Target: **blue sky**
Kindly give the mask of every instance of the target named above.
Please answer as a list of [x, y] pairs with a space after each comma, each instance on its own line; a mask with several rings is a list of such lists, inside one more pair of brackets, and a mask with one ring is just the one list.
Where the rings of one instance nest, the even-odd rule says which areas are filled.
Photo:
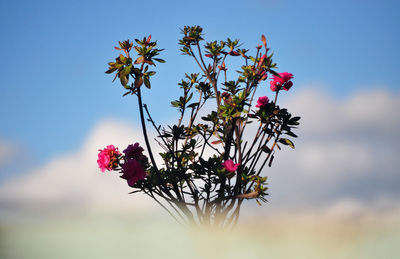
[[191, 60], [178, 52], [179, 29], [185, 25], [202, 25], [207, 39], [240, 38], [246, 48], [251, 49], [259, 43], [260, 35], [265, 34], [281, 71], [288, 71], [294, 73], [296, 87], [306, 88], [310, 85], [319, 85], [337, 98], [343, 98], [363, 89], [382, 88], [390, 92], [399, 93], [398, 76], [400, 72], [398, 64], [400, 39], [398, 14], [400, 5], [398, 1], [259, 1], [80, 1], [0, 1], [0, 55], [2, 59], [0, 66], [0, 116], [2, 120], [0, 131], [0, 139], [17, 143], [23, 152], [18, 158], [18, 163], [10, 163], [0, 168], [0, 180], [27, 167], [44, 163], [56, 156], [76, 149], [87, 136], [95, 123], [104, 118], [122, 118], [138, 123], [135, 98], [121, 98], [123, 91], [117, 83], [111, 84], [112, 77], [104, 73], [108, 63], [118, 54], [113, 48], [119, 40], [132, 39], [152, 34], [162, 48], [166, 49], [162, 56], [168, 63], [158, 65], [152, 91], [145, 91], [145, 100], [150, 106], [156, 120], [161, 122], [173, 118], [169, 102], [179, 94], [177, 85], [184, 73], [198, 71]]

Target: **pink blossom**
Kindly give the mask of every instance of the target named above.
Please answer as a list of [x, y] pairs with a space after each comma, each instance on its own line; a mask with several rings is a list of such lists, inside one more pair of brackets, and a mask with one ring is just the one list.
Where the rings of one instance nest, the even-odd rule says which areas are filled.
[[259, 108], [264, 106], [268, 104], [269, 100], [270, 99], [266, 96], [262, 96], [261, 98], [260, 96], [257, 102], [256, 107]]
[[226, 161], [222, 163], [222, 165], [227, 171], [231, 172], [235, 172], [240, 164], [238, 163], [239, 164], [234, 164], [232, 160], [226, 160]]
[[114, 145], [109, 145], [104, 149], [99, 151], [97, 163], [102, 172], [103, 172], [107, 169], [109, 171], [110, 171], [118, 165], [118, 158], [121, 154], [118, 150], [118, 148], [115, 148]]
[[141, 163], [134, 159], [131, 159], [127, 161], [122, 165], [122, 173], [121, 178], [126, 179], [128, 183], [129, 186], [133, 187], [137, 181], [145, 179], [146, 175], [146, 173]]
[[282, 72], [284, 73], [279, 73], [279, 75], [280, 77], [273, 75], [273, 79], [270, 83], [270, 89], [273, 91], [278, 91], [283, 88], [284, 90], [288, 91], [293, 85], [294, 84], [290, 81], [293, 77], [293, 74], [286, 72]]
[[279, 73], [280, 77], [274, 75], [272, 79], [278, 83], [283, 84], [287, 82], [293, 78], [293, 74], [286, 72], [282, 72], [284, 73]]
[[278, 86], [277, 86], [275, 81], [270, 81], [270, 89], [274, 92], [276, 92], [278, 90]]

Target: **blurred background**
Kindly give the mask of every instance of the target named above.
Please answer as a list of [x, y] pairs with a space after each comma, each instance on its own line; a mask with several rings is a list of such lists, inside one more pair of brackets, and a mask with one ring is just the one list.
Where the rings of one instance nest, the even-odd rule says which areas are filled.
[[[330, 1], [251, 0], [243, 1], [23, 1], [0, 1], [0, 55], [2, 60], [0, 67], [0, 258], [108, 258], [112, 257], [155, 258], [308, 258], [395, 258], [399, 256], [398, 241], [400, 237], [400, 156], [399, 139], [400, 124], [399, 45], [399, 1], [342, 0]], [[170, 216], [142, 195], [127, 195], [132, 190], [114, 173], [101, 173], [96, 164], [98, 150], [110, 144], [124, 148], [130, 143], [142, 141], [136, 100], [133, 96], [121, 97], [124, 92], [119, 83], [111, 83], [113, 77], [104, 73], [118, 53], [113, 47], [123, 40], [141, 38], [150, 34], [165, 51], [160, 55], [168, 62], [157, 66], [151, 90], [144, 90], [144, 99], [158, 124], [174, 123], [178, 115], [169, 102], [181, 94], [177, 84], [187, 73], [199, 72], [192, 59], [181, 55], [177, 43], [184, 25], [198, 25], [203, 26], [206, 40], [240, 39], [243, 47], [252, 51], [260, 42], [261, 33], [265, 35], [280, 71], [294, 73], [294, 87], [281, 95], [280, 104], [302, 118], [295, 150], [284, 149], [277, 154], [272, 167], [265, 170], [264, 175], [269, 177], [269, 202], [260, 207], [252, 200], [247, 201], [237, 227], [233, 232], [225, 233], [202, 229], [192, 230], [179, 227]], [[265, 81], [265, 87], [260, 87], [257, 94], [271, 96], [269, 81]]]

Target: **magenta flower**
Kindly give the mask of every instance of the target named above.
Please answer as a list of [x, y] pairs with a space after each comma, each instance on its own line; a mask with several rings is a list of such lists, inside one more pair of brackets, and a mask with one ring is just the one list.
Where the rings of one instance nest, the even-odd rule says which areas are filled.
[[279, 82], [277, 83], [283, 84], [287, 82], [293, 78], [293, 74], [286, 72], [282, 72], [284, 73], [279, 73], [280, 77], [274, 75], [273, 78], [273, 80]]
[[283, 85], [283, 89], [287, 91], [293, 86], [293, 82], [291, 81], [289, 81]]
[[269, 100], [270, 99], [266, 96], [262, 96], [261, 98], [260, 96], [257, 102], [256, 107], [259, 108], [264, 106], [268, 104]]
[[125, 154], [125, 158], [126, 160], [131, 159], [138, 159], [141, 155], [142, 157], [144, 149], [138, 145], [140, 144], [138, 143], [134, 143], [136, 144], [131, 145], [133, 144], [128, 145], [128, 147], [122, 152]]
[[118, 159], [121, 154], [118, 150], [118, 148], [115, 148], [114, 145], [109, 145], [104, 149], [99, 151], [97, 163], [102, 172], [103, 172], [107, 169], [109, 171], [110, 171], [118, 165]]
[[145, 179], [146, 175], [146, 173], [141, 163], [134, 159], [131, 159], [127, 161], [122, 165], [122, 173], [121, 178], [126, 179], [128, 183], [129, 186], [133, 187], [137, 181]]
[[235, 172], [240, 164], [238, 163], [239, 164], [234, 164], [232, 160], [226, 160], [226, 161], [222, 163], [222, 165], [227, 171], [231, 172]]
[[282, 89], [282, 88], [287, 91], [293, 86], [293, 84], [290, 80], [293, 78], [293, 74], [286, 72], [282, 72], [284, 73], [279, 73], [280, 77], [273, 75], [273, 79], [270, 83], [270, 89], [273, 91], [278, 91]]

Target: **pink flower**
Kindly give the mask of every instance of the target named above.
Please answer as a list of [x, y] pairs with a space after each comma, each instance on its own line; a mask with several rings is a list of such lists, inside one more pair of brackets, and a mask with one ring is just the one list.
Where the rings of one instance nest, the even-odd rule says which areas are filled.
[[121, 154], [118, 150], [118, 148], [115, 148], [114, 145], [109, 145], [104, 149], [99, 151], [97, 163], [102, 172], [103, 172], [107, 169], [109, 171], [110, 171], [118, 165], [118, 158]]
[[269, 100], [270, 99], [266, 96], [262, 96], [261, 98], [260, 96], [257, 102], [256, 107], [259, 108], [264, 106], [268, 104]]
[[284, 73], [279, 73], [279, 75], [280, 77], [273, 75], [273, 81], [270, 82], [270, 87], [272, 91], [278, 91], [282, 88], [287, 91], [293, 86], [293, 84], [290, 80], [293, 78], [293, 74], [286, 72], [282, 72]]
[[278, 87], [275, 81], [270, 81], [270, 89], [274, 92], [276, 92], [278, 89]]
[[133, 159], [126, 161], [122, 166], [122, 173], [121, 178], [126, 179], [128, 183], [129, 186], [133, 187], [137, 181], [145, 179], [146, 175], [146, 173], [141, 163], [134, 159]]
[[234, 164], [232, 160], [226, 160], [226, 161], [222, 163], [222, 165], [227, 171], [231, 172], [235, 172], [240, 164], [238, 163], [239, 164]]
[[283, 84], [287, 82], [293, 78], [293, 74], [286, 72], [282, 72], [284, 73], [279, 73], [280, 77], [274, 75], [272, 79], [278, 83]]

